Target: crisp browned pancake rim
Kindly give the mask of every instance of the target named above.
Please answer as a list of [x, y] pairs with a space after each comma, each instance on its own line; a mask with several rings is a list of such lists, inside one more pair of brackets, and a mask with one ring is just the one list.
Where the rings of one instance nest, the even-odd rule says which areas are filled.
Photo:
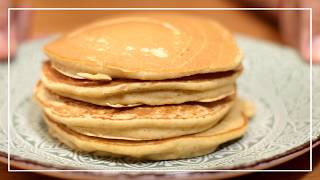
[[242, 65], [239, 65], [236, 69], [229, 71], [212, 73], [202, 74], [193, 75], [175, 79], [161, 80], [146, 80], [124, 79], [114, 79], [111, 81], [92, 80], [84, 79], [78, 79], [72, 78], [62, 74], [56, 70], [51, 66], [51, 62], [49, 61], [45, 61], [42, 68], [42, 71], [47, 78], [54, 82], [73, 85], [76, 86], [83, 86], [90, 87], [107, 85], [111, 83], [116, 84], [126, 83], [147, 82], [169, 82], [176, 81], [174, 82], [185, 81], [195, 81], [206, 80], [217, 79], [226, 77], [234, 75], [236, 73], [240, 73], [244, 70], [243, 69]]
[[[34, 97], [37, 102], [42, 106], [49, 108], [56, 108], [51, 105], [51, 104], [47, 102], [38, 95], [40, 89], [43, 88], [50, 93], [50, 96], [54, 96], [54, 98], [57, 98], [63, 101], [66, 105], [70, 105], [74, 104], [75, 106], [79, 106], [83, 108], [84, 109], [91, 109], [89, 108], [96, 109], [108, 109], [114, 111], [109, 113], [116, 113], [120, 111], [130, 110], [131, 109], [135, 108], [139, 108], [141, 112], [149, 111], [153, 109], [156, 109], [160, 107], [166, 108], [166, 106], [168, 110], [172, 107], [198, 105], [204, 106], [209, 108], [223, 103], [226, 102], [234, 100], [236, 96], [236, 94], [227, 97], [217, 101], [211, 102], [188, 102], [177, 105], [175, 104], [171, 105], [167, 105], [153, 106], [143, 105], [136, 107], [130, 107], [118, 108], [106, 107], [92, 104], [85, 102], [80, 101], [65, 97], [63, 97], [51, 92], [50, 90], [42, 86], [41, 81], [39, 81], [36, 86], [34, 90]], [[127, 119], [112, 119], [108, 118], [108, 120], [118, 120], [122, 121], [129, 120], [139, 119], [139, 117], [133, 117], [135, 118]], [[173, 118], [156, 118], [154, 119], [161, 120], [169, 120]], [[181, 117], [177, 118], [177, 117], [174, 119], [190, 119]], [[193, 116], [193, 118], [199, 118], [203, 116], [201, 116]], [[61, 114], [63, 113], [56, 114], [60, 116], [63, 115]], [[59, 107], [57, 107], [57, 112], [59, 109]], [[64, 109], [66, 108], [62, 107], [60, 108]], [[53, 114], [56, 111], [52, 111]], [[149, 117], [148, 117], [148, 119], [153, 119]], [[65, 116], [68, 117], [70, 116]]]
[[[76, 132], [68, 128], [64, 125], [56, 122], [51, 119], [45, 114], [44, 115], [45, 120], [57, 126], [62, 130], [70, 135], [84, 140], [90, 141], [97, 141], [108, 144], [113, 144], [125, 146], [153, 145], [158, 144], [167, 143], [165, 142], [184, 138], [184, 139], [189, 138], [203, 138], [212, 137], [209, 135], [195, 135], [197, 136], [189, 135], [183, 135], [178, 137], [174, 137], [165, 139], [155, 140], [150, 140], [134, 141], [118, 139], [109, 139], [84, 135]], [[243, 121], [241, 125], [228, 131], [219, 133], [212, 135], [213, 136], [220, 136], [226, 134], [233, 133], [231, 132], [237, 131], [244, 128], [247, 125], [248, 121], [248, 117], [243, 113], [241, 113]], [[217, 123], [217, 126], [220, 122], [221, 124], [221, 121]]]

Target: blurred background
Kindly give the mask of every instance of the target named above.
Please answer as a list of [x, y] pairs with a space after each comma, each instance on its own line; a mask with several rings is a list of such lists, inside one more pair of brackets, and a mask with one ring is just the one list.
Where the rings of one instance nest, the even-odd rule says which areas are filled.
[[[7, 7], [48, 7], [52, 8], [57, 7], [128, 7], [211, 7], [228, 8], [251, 7], [302, 7], [313, 8], [313, 62], [320, 62], [320, 0], [0, 0], [0, 61], [6, 64], [7, 54]], [[184, 11], [183, 13], [193, 13], [208, 16], [218, 21], [235, 33], [240, 33], [245, 35], [295, 48], [301, 55], [306, 62], [309, 60], [309, 11], [204, 11]], [[13, 11], [11, 15], [11, 38], [12, 50], [11, 54], [14, 56], [16, 50], [20, 44], [32, 40], [49, 36], [54, 34], [66, 32], [90, 22], [108, 16], [123, 13], [142, 13], [134, 11], [44, 11], [35, 10], [37, 11]], [[320, 179], [317, 171], [319, 166], [317, 166], [314, 172], [306, 174], [296, 173], [269, 174], [258, 173], [243, 178], [245, 179], [270, 179], [274, 178], [301, 179]], [[300, 157], [274, 169], [304, 169], [308, 168], [308, 153]], [[11, 174], [7, 173], [7, 166], [0, 163], [0, 175], [5, 179], [15, 178], [16, 179], [28, 179], [45, 178], [35, 174]], [[319, 148], [314, 150], [315, 154], [314, 164], [319, 164], [320, 153]], [[169, 13], [182, 13], [174, 11]], [[158, 11], [152, 13], [162, 13]]]
[[[159, 0], [155, 1], [149, 0], [52, 0], [1, 0], [0, 33], [0, 59], [6, 59], [7, 55], [7, 7], [106, 7], [221, 7], [309, 7], [313, 8], [313, 56], [314, 62], [320, 60], [320, 29], [320, 12], [320, 0], [215, 0]], [[271, 41], [296, 48], [300, 53], [303, 58], [307, 61], [309, 60], [309, 11], [189, 11], [179, 12], [175, 11], [169, 13], [178, 13], [199, 14], [213, 18], [225, 25], [233, 32]], [[123, 11], [43, 11], [38, 10], [34, 11], [13, 11], [11, 15], [12, 54], [13, 56], [18, 45], [24, 41], [48, 36], [57, 33], [63, 33], [87, 23], [103, 17], [117, 14], [132, 13], [149, 13], [151, 12]], [[159, 11], [151, 13], [164, 13]]]

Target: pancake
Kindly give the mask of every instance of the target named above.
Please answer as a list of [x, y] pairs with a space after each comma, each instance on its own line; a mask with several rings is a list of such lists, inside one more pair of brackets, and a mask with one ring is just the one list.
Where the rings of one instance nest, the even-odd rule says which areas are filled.
[[190, 101], [207, 102], [216, 101], [235, 94], [235, 83], [236, 79], [240, 74], [242, 70], [240, 66], [237, 70], [220, 73], [197, 75], [177, 79], [156, 81], [126, 80], [128, 79], [115, 79], [111, 81], [103, 81], [81, 80], [71, 78], [60, 73], [54, 69], [48, 61], [43, 64], [42, 73], [42, 81], [44, 86], [53, 92], [59, 95], [86, 102], [98, 105], [116, 107], [135, 106], [143, 104], [152, 105], [179, 104]]
[[92, 152], [99, 155], [120, 157], [122, 156], [140, 159], [153, 160], [165, 160], [189, 158], [204, 155], [212, 152], [221, 144], [240, 137], [244, 134], [247, 127], [247, 120], [250, 114], [246, 114], [248, 106], [241, 100], [237, 100], [231, 111], [220, 123], [206, 131], [200, 133], [161, 140], [141, 141], [114, 140], [87, 136], [76, 132], [64, 125], [56, 122], [45, 115], [45, 120], [49, 128], [49, 132], [51, 135], [70, 147], [76, 150], [86, 152]]
[[44, 51], [48, 56], [57, 70], [63, 74], [75, 78], [97, 80], [111, 80], [115, 78], [137, 79], [144, 80], [158, 80], [171, 79], [198, 74], [219, 72], [232, 70], [240, 65], [242, 58], [242, 53], [237, 46], [232, 34], [225, 28], [217, 22], [207, 18], [195, 16], [181, 15], [150, 15], [133, 16], [135, 15], [113, 18], [107, 18], [80, 28], [61, 37], [45, 45]]
[[177, 105], [153, 106], [142, 106], [127, 108], [115, 108], [98, 106], [62, 97], [53, 93], [48, 90], [39, 82], [34, 90], [34, 97], [43, 109], [47, 116], [58, 123], [63, 124], [74, 131], [90, 136], [118, 139], [135, 140], [147, 140], [162, 139], [201, 132], [206, 130], [214, 125], [229, 112], [234, 101], [232, 97], [215, 102], [207, 103], [188, 103]]

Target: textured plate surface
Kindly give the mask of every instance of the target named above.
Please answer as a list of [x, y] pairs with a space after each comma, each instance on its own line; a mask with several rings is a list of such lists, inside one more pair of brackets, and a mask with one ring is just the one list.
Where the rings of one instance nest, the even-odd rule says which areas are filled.
[[[298, 148], [309, 141], [309, 120], [310, 116], [309, 99], [309, 66], [302, 61], [295, 51], [278, 45], [241, 36], [237, 36], [237, 40], [245, 55], [244, 64], [245, 71], [238, 82], [238, 86], [240, 95], [255, 102], [257, 111], [255, 117], [251, 120], [248, 131], [243, 138], [220, 148], [217, 152], [208, 155], [190, 159], [153, 162], [135, 162], [125, 159], [116, 159], [104, 158], [75, 152], [51, 138], [47, 133], [47, 129], [41, 118], [41, 112], [31, 97], [33, 87], [40, 76], [41, 62], [46, 58], [41, 50], [43, 45], [48, 39], [28, 42], [21, 46], [17, 55], [11, 65], [11, 108], [10, 151], [12, 155], [47, 165], [47, 167], [82, 169], [140, 170], [150, 170], [224, 169], [253, 166], [266, 159], [275, 158], [282, 154]], [[0, 82], [1, 92], [0, 99], [1, 103], [0, 108], [1, 123], [0, 130], [0, 152], [7, 152], [7, 111], [6, 100], [7, 94], [6, 90], [7, 84], [6, 80], [7, 66], [3, 62], [0, 66]], [[320, 83], [315, 83], [320, 81], [320, 66], [314, 66], [313, 101], [313, 126], [312, 139], [317, 139], [320, 134]]]

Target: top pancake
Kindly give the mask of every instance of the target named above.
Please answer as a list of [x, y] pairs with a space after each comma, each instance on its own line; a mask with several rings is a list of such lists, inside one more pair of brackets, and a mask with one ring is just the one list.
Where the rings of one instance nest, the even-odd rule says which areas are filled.
[[240, 65], [242, 57], [242, 53], [237, 46], [231, 33], [218, 23], [212, 20], [200, 17], [177, 15], [145, 15], [143, 16], [129, 16], [114, 18], [110, 18], [87, 25], [61, 37], [54, 41], [47, 44], [44, 48], [45, 53], [49, 56], [55, 68], [62, 73], [73, 78], [100, 80], [110, 80], [113, 78], [120, 78], [150, 80], [160, 80], [177, 78], [197, 74], [226, 71], [234, 69]]

